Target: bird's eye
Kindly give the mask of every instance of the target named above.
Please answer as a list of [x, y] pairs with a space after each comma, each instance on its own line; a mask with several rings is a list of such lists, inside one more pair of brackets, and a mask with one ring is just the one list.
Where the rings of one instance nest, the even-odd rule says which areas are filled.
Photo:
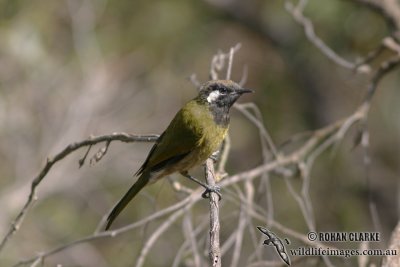
[[228, 90], [224, 87], [220, 87], [219, 90], [219, 92], [223, 94], [227, 94]]
[[217, 85], [212, 85], [211, 87], [211, 91], [219, 91], [220, 87]]

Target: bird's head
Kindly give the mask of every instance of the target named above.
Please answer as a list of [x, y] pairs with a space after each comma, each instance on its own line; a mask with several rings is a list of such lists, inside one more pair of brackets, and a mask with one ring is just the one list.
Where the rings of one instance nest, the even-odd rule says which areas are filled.
[[240, 85], [230, 80], [213, 80], [205, 83], [200, 87], [199, 97], [201, 101], [207, 104], [221, 108], [227, 108], [229, 109], [242, 94], [247, 93], [254, 92], [251, 90], [242, 88]]

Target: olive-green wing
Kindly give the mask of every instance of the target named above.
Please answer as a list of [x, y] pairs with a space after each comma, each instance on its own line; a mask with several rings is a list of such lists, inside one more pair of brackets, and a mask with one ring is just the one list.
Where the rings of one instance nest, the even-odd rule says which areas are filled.
[[189, 119], [188, 121], [188, 110], [181, 109], [176, 115], [168, 127], [159, 138], [152, 148], [147, 158], [144, 163], [138, 171], [137, 174], [141, 174], [145, 171], [159, 171], [167, 166], [178, 162], [193, 150], [201, 137], [201, 133], [195, 131], [196, 128], [189, 124], [194, 122]]

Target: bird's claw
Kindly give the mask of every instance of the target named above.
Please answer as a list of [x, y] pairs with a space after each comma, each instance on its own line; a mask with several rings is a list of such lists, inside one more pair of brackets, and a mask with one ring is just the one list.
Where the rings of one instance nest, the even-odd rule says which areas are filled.
[[220, 187], [215, 185], [215, 186], [210, 187], [206, 188], [207, 189], [203, 192], [202, 197], [205, 198], [210, 198], [210, 193], [214, 193], [218, 195], [218, 200], [220, 201], [222, 198], [222, 196], [220, 192], [221, 188]]
[[212, 163], [216, 163], [218, 161], [219, 157], [219, 151], [216, 151], [213, 153], [212, 154], [209, 158], [214, 162]]

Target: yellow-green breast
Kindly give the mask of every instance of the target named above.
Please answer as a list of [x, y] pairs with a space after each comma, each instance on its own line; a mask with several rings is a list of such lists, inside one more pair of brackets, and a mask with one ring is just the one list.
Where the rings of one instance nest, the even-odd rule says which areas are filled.
[[188, 102], [175, 116], [167, 128], [153, 147], [139, 173], [148, 172], [153, 173], [151, 180], [154, 181], [166, 175], [176, 172], [187, 171], [192, 168], [203, 163], [210, 155], [218, 149], [226, 135], [228, 127], [227, 124], [219, 125], [215, 122], [213, 114], [209, 109], [208, 105], [195, 99]]
[[198, 165], [204, 162], [214, 152], [219, 148], [227, 133], [228, 125], [219, 125], [215, 122], [214, 117], [208, 106], [199, 102], [195, 100], [192, 100], [185, 105], [181, 110], [184, 123], [189, 126], [194, 133], [198, 136], [196, 144], [196, 147], [193, 152], [190, 156], [192, 163], [187, 165]]

